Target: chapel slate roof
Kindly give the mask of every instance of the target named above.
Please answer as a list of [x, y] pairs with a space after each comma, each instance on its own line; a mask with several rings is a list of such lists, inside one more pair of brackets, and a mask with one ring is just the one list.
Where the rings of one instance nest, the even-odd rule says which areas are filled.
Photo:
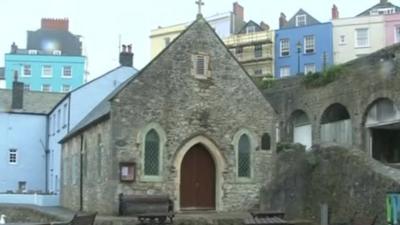
[[67, 140], [71, 137], [75, 135], [75, 133], [79, 132], [92, 124], [96, 123], [97, 122], [102, 120], [100, 119], [106, 118], [109, 114], [111, 109], [111, 105], [110, 101], [113, 96], [126, 86], [129, 81], [135, 78], [137, 74], [137, 73], [122, 83], [112, 92], [105, 98], [90, 112], [74, 127], [70, 130], [70, 132], [59, 142], [61, 143], [65, 142]]
[[11, 110], [12, 94], [12, 90], [8, 89], [0, 89], [0, 112], [9, 112], [22, 113], [41, 114], [45, 114], [49, 113], [52, 108], [66, 95], [62, 93], [49, 92], [31, 91], [24, 91], [23, 100], [23, 110]]
[[306, 15], [306, 23], [305, 27], [306, 26], [317, 24], [318, 24], [322, 23], [313, 17], [308, 13], [302, 9], [298, 9], [300, 10], [288, 21], [286, 25], [281, 28], [288, 28], [297, 27], [296, 24], [296, 16], [301, 15]]
[[68, 31], [54, 30], [39, 29], [35, 31], [28, 31], [27, 45], [27, 49], [46, 50], [45, 46], [47, 42], [52, 42], [56, 46], [54, 46], [57, 50], [61, 50], [62, 55], [75, 56], [81, 56], [82, 54], [81, 43], [78, 36], [73, 34]]
[[399, 7], [395, 5], [390, 2], [381, 2], [364, 11], [356, 16], [357, 17], [364, 16], [368, 16], [370, 15], [370, 11], [378, 9], [387, 8], [393, 8], [394, 6], [396, 14], [397, 13], [400, 12], [400, 7]]

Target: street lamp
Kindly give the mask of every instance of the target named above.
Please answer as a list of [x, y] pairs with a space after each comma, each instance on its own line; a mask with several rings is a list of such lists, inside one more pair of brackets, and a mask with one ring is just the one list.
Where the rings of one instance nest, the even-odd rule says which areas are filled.
[[302, 45], [302, 44], [299, 40], [296, 45], [298, 56], [298, 73], [297, 73], [299, 76], [300, 72], [300, 56]]

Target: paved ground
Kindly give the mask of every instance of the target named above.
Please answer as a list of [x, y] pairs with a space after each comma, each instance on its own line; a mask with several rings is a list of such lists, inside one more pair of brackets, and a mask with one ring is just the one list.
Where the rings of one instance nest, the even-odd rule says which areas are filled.
[[[223, 220], [227, 219], [232, 220], [242, 220], [250, 215], [245, 211], [241, 212], [230, 212], [218, 213], [214, 211], [203, 211], [201, 212], [189, 212], [177, 213], [175, 219], [178, 220], [205, 220], [209, 221], [216, 220]], [[63, 220], [70, 220], [73, 216], [75, 212], [71, 210], [60, 207], [45, 207], [32, 205], [10, 204], [0, 204], [0, 206], [8, 207], [6, 206], [15, 207], [24, 207], [28, 208], [47, 214], [54, 216]], [[105, 221], [121, 221], [122, 223], [130, 221], [134, 221], [137, 220], [133, 217], [104, 216], [98, 216], [97, 219]]]

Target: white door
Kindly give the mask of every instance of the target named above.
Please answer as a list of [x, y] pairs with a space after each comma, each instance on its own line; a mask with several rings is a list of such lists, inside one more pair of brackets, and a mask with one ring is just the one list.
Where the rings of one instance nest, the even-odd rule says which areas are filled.
[[306, 150], [309, 150], [312, 144], [312, 131], [311, 124], [308, 125], [300, 126], [294, 128], [294, 143], [299, 143], [306, 146]]

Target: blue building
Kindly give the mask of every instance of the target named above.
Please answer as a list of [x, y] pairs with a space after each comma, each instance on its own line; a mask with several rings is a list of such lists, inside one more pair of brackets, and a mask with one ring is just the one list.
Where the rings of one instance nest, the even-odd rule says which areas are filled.
[[69, 21], [66, 19], [42, 19], [41, 24], [41, 28], [36, 31], [28, 31], [27, 41], [27, 45], [26, 49], [19, 49], [15, 43], [12, 44], [10, 53], [5, 54], [5, 74], [6, 88], [11, 90], [14, 77], [14, 71], [18, 71], [19, 80], [25, 84], [25, 90], [29, 90], [49, 92], [67, 92], [81, 85], [85, 82], [85, 65], [86, 59], [82, 54], [80, 37], [69, 32]]
[[298, 74], [306, 74], [310, 72], [316, 72], [321, 71], [333, 64], [332, 24], [329, 22], [325, 23], [321, 23], [306, 12], [301, 9], [287, 22], [285, 15], [282, 12], [279, 22], [280, 29], [275, 32], [275, 78], [281, 78]]
[[48, 115], [48, 137], [47, 148], [49, 151], [49, 155], [47, 179], [48, 183], [48, 191], [54, 193], [60, 193], [61, 163], [61, 146], [58, 142], [86, 117], [93, 109], [97, 105], [113, 91], [121, 85], [122, 83], [131, 78], [138, 72], [133, 66], [133, 54], [129, 45], [127, 49], [125, 46], [119, 56], [120, 66], [75, 89], [67, 94], [64, 98], [55, 105]]
[[[77, 125], [105, 98], [127, 80], [135, 76], [137, 71], [133, 66], [133, 54], [130, 46], [124, 46], [120, 56], [120, 66], [77, 88], [66, 94], [58, 93], [50, 93], [24, 90], [24, 83], [12, 81], [13, 89], [0, 89], [0, 135], [1, 139], [0, 144], [0, 169], [1, 173], [0, 180], [0, 202], [4, 201], [1, 194], [5, 192], [20, 193], [46, 192], [52, 194], [57, 200], [60, 187], [61, 146], [58, 142], [73, 128]], [[12, 197], [7, 198], [6, 202], [16, 203], [29, 203], [27, 199], [13, 194]]]
[[0, 180], [0, 193], [9, 192], [15, 193], [38, 192], [44, 192], [46, 188], [46, 160], [48, 153], [46, 150], [47, 132], [47, 115], [52, 108], [65, 95], [60, 93], [28, 92], [23, 92], [23, 83], [19, 82], [13, 82], [14, 90], [0, 89], [0, 169], [1, 173]]

